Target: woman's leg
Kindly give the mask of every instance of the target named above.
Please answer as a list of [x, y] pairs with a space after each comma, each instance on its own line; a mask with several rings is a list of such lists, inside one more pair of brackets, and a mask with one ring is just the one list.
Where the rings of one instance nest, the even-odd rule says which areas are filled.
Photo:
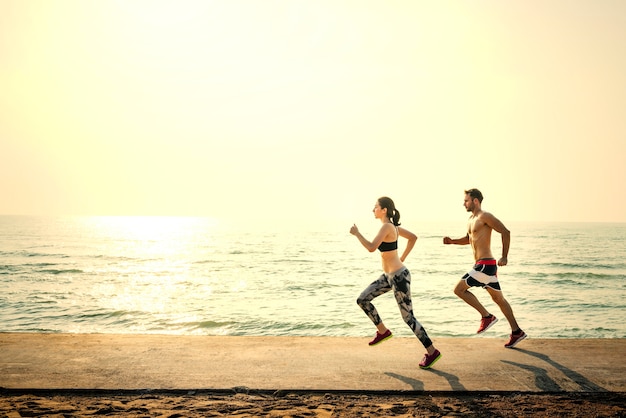
[[433, 344], [422, 325], [418, 322], [413, 313], [410, 289], [411, 276], [408, 269], [404, 269], [393, 276], [393, 288], [395, 297], [403, 319], [430, 354], [435, 351]]
[[383, 274], [376, 280], [369, 285], [360, 295], [357, 299], [357, 303], [378, 329], [378, 331], [382, 333], [386, 331], [386, 327], [382, 324], [382, 321], [375, 307], [371, 302], [375, 298], [391, 290], [391, 287], [385, 275]]

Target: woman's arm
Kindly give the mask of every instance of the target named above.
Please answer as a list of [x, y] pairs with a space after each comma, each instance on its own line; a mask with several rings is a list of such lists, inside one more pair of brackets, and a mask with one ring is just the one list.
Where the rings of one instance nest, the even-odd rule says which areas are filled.
[[407, 257], [412, 250], [418, 238], [415, 234], [406, 229], [399, 227], [398, 230], [400, 236], [407, 239], [408, 241], [404, 251], [400, 259], [403, 263]]
[[384, 224], [381, 228], [376, 236], [371, 242], [366, 239], [359, 231], [357, 226], [353, 225], [350, 230], [351, 234], [356, 236], [360, 243], [370, 252], [374, 252], [383, 241], [384, 237], [388, 234], [388, 227], [394, 227], [390, 224]]

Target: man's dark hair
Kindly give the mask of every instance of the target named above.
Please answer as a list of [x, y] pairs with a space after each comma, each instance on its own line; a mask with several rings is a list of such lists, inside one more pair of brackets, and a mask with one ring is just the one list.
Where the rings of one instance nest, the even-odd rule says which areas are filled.
[[471, 197], [472, 201], [474, 199], [478, 199], [480, 203], [482, 203], [483, 197], [482, 193], [477, 189], [476, 188], [472, 188], [472, 189], [467, 190], [466, 189], [465, 194], [467, 194]]

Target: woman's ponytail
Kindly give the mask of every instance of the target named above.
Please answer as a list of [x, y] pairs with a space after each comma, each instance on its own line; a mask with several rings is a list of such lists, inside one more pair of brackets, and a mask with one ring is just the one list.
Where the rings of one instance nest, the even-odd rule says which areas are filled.
[[395, 226], [399, 226], [400, 224], [399, 219], [400, 221], [400, 213], [398, 210], [394, 209], [393, 214], [392, 221]]

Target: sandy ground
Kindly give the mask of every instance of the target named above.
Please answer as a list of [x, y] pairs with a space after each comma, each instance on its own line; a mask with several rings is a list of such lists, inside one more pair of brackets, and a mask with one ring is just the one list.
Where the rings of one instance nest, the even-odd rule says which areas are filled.
[[389, 393], [364, 394], [354, 393], [326, 393], [304, 392], [248, 393], [192, 392], [185, 393], [173, 392], [120, 393], [84, 392], [51, 392], [44, 393], [0, 393], [0, 417], [82, 417], [95, 416], [118, 417], [292, 417], [448, 417], [452, 416], [481, 417], [626, 417], [626, 394], [613, 392], [599, 393], [568, 393], [556, 394], [534, 393], [503, 394], [485, 393]]

